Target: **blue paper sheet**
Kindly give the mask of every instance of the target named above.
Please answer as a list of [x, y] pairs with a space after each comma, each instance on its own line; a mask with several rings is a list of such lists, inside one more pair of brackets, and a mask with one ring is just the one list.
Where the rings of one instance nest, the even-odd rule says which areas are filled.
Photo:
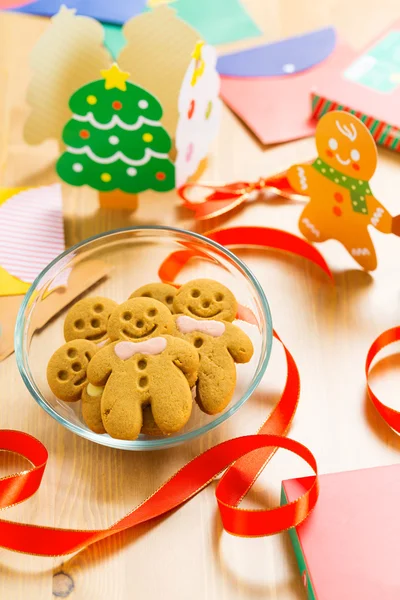
[[59, 11], [60, 6], [64, 4], [69, 8], [77, 8], [77, 14], [92, 17], [102, 22], [107, 23], [119, 24], [123, 23], [132, 17], [141, 13], [146, 9], [146, 0], [37, 0], [37, 1], [19, 8], [12, 10], [14, 11], [43, 16], [52, 16]]
[[272, 43], [237, 52], [222, 56], [218, 59], [217, 68], [221, 75], [236, 77], [261, 77], [289, 75], [303, 71], [312, 67], [323, 61], [333, 52], [336, 42], [336, 32], [331, 26], [305, 34], [285, 39]]
[[[261, 31], [246, 10], [239, 0], [174, 0], [170, 6], [177, 11], [177, 15], [197, 30], [202, 38], [209, 44], [222, 44], [260, 35]], [[92, 17], [104, 23], [119, 25], [123, 24], [132, 17], [147, 10], [147, 0], [37, 0], [37, 1], [19, 8], [11, 9], [14, 11], [43, 16], [52, 16], [59, 11], [61, 4], [65, 4], [68, 8], [76, 8], [78, 14]]]

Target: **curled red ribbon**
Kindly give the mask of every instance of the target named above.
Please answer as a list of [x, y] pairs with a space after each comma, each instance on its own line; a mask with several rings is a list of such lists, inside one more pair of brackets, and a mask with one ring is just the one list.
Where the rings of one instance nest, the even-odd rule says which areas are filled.
[[400, 412], [386, 405], [378, 399], [372, 390], [369, 384], [369, 373], [372, 362], [379, 352], [385, 347], [390, 344], [400, 340], [400, 326], [384, 331], [372, 344], [368, 352], [366, 360], [365, 368], [367, 383], [367, 390], [370, 398], [373, 404], [380, 415], [390, 427], [398, 433], [400, 433]]
[[[300, 385], [299, 374], [293, 358], [284, 346], [288, 369], [286, 385], [281, 399], [257, 435], [244, 436], [223, 442], [209, 449], [188, 463], [144, 502], [109, 528], [98, 530], [61, 529], [0, 520], [0, 546], [15, 551], [45, 556], [58, 556], [72, 553], [100, 540], [165, 514], [188, 500], [209, 484], [223, 470], [228, 469], [216, 488], [216, 496], [222, 521], [225, 529], [232, 534], [243, 536], [257, 536], [274, 534], [300, 524], [314, 508], [318, 495], [317, 464], [311, 452], [301, 444], [285, 437], [297, 407]], [[258, 511], [239, 509], [238, 505], [262, 470], [278, 448], [284, 448], [296, 454], [308, 463], [315, 473], [305, 494], [289, 505]], [[38, 440], [22, 432], [0, 430], [0, 449], [20, 453], [34, 464], [30, 470], [0, 480], [1, 507], [6, 508], [27, 499], [38, 489], [47, 460], [47, 450]]]
[[[286, 172], [283, 172], [268, 178], [261, 178], [255, 182], [244, 182], [242, 181], [219, 185], [217, 184], [195, 183], [189, 183], [182, 186], [177, 190], [178, 195], [182, 198], [184, 207], [194, 211], [196, 220], [203, 220], [213, 218], [229, 212], [239, 206], [247, 202], [252, 196], [254, 192], [268, 191], [291, 200], [301, 198], [300, 194], [294, 190], [287, 179]], [[191, 196], [195, 191], [200, 192], [202, 196], [201, 201], [192, 201]]]
[[[312, 511], [318, 499], [317, 465], [313, 455], [305, 446], [286, 437], [297, 407], [300, 388], [300, 379], [296, 364], [291, 354], [274, 331], [274, 337], [282, 343], [287, 363], [287, 377], [283, 393], [277, 405], [257, 434], [237, 438], [223, 442], [209, 449], [184, 466], [145, 501], [113, 525], [105, 529], [95, 530], [64, 529], [0, 520], [0, 546], [15, 551], [45, 556], [58, 556], [72, 553], [117, 533], [165, 514], [184, 503], [208, 485], [218, 474], [227, 469], [216, 489], [216, 498], [224, 528], [231, 534], [242, 536], [271, 535], [299, 525]], [[248, 510], [239, 508], [240, 503], [264, 468], [279, 448], [286, 449], [298, 455], [313, 469], [315, 476], [310, 478], [309, 487], [301, 497], [287, 505], [265, 510]], [[38, 440], [22, 432], [0, 430], [0, 449], [18, 453], [26, 457], [33, 464], [32, 469], [0, 479], [0, 508], [8, 508], [29, 498], [39, 488], [47, 460], [47, 450]], [[225, 245], [254, 245], [285, 250], [304, 257], [317, 265], [332, 278], [332, 274], [322, 256], [311, 244], [289, 233], [267, 228], [240, 227], [213, 231], [208, 234], [210, 238]], [[173, 281], [182, 268], [191, 257], [198, 253], [189, 247], [173, 254], [160, 266], [160, 275], [163, 280]]]

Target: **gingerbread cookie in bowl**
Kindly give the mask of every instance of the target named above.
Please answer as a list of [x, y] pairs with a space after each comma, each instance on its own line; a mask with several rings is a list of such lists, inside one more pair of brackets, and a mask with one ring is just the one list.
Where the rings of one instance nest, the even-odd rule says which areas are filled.
[[236, 370], [235, 363], [248, 363], [253, 356], [253, 346], [249, 337], [238, 327], [227, 321], [219, 321], [211, 319], [198, 319], [185, 315], [174, 315], [175, 325], [174, 335], [188, 342], [198, 351], [200, 360], [198, 375], [196, 400], [201, 409], [208, 414], [216, 414], [224, 410], [231, 400], [236, 386]]
[[112, 311], [119, 305], [115, 301], [102, 297], [88, 297], [79, 301], [71, 307], [67, 313], [64, 325], [64, 337], [67, 342], [77, 339], [85, 339], [100, 344], [104, 343], [108, 337], [107, 330], [108, 320]]
[[133, 298], [119, 306], [110, 317], [108, 325], [108, 335], [113, 342], [98, 351], [88, 366], [88, 381], [95, 386], [104, 386], [101, 401], [101, 414], [103, 425], [110, 436], [120, 439], [133, 440], [137, 438], [143, 426], [143, 409], [150, 405], [155, 423], [162, 433], [167, 434], [174, 433], [183, 427], [190, 418], [193, 401], [191, 390], [197, 379], [199, 360], [198, 352], [193, 346], [184, 340], [167, 334], [174, 329], [173, 318], [169, 310], [162, 303], [150, 298]]
[[98, 350], [96, 344], [88, 340], [78, 339], [66, 343], [53, 353], [48, 364], [47, 371], [47, 380], [51, 390], [57, 398], [67, 402], [74, 402], [80, 399], [83, 391], [87, 384], [87, 370], [89, 363]]
[[172, 312], [173, 308], [173, 304], [174, 298], [178, 290], [173, 286], [166, 283], [158, 282], [156, 283], [152, 283], [142, 286], [136, 290], [131, 294], [130, 299], [136, 297], [146, 297], [155, 299], [163, 303]]
[[173, 303], [173, 312], [176, 314], [184, 314], [193, 318], [202, 319], [224, 321], [232, 322], [236, 316], [238, 308], [238, 304], [234, 295], [229, 289], [219, 282], [209, 279], [195, 279], [181, 286], [176, 293]]

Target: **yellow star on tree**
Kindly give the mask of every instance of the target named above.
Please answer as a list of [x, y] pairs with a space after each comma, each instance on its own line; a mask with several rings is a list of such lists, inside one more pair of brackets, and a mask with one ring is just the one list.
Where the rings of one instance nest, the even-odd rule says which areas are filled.
[[110, 69], [105, 70], [101, 70], [101, 74], [105, 81], [105, 89], [109, 90], [110, 89], [117, 88], [122, 91], [126, 91], [126, 80], [130, 77], [130, 73], [122, 71], [115, 62]]

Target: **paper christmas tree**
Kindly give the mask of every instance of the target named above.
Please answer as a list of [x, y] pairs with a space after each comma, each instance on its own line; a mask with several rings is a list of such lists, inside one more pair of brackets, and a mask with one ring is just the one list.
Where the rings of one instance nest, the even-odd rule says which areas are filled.
[[38, 144], [49, 138], [61, 139], [62, 129], [69, 115], [68, 108], [68, 100], [74, 91], [97, 76], [100, 70], [109, 67], [111, 58], [103, 46], [104, 30], [100, 23], [91, 18], [75, 15], [75, 9], [68, 9], [63, 5], [58, 13], [52, 18], [51, 25], [40, 39], [31, 54], [31, 64], [34, 75], [27, 92], [27, 99], [32, 109], [24, 128], [24, 137], [29, 144]]
[[164, 112], [162, 121], [170, 135], [174, 137], [178, 119], [178, 98], [183, 79], [190, 62], [193, 49], [201, 36], [189, 25], [177, 17], [174, 9], [166, 5], [160, 5], [149, 11], [134, 17], [127, 22], [123, 28], [123, 33], [127, 43], [118, 58], [118, 63], [122, 69], [131, 73], [131, 80], [142, 86], [156, 96], [163, 107]]
[[160, 123], [163, 111], [159, 102], [146, 90], [128, 81], [129, 73], [121, 71], [115, 63], [110, 69], [101, 71], [102, 78], [83, 86], [72, 95], [69, 105], [73, 115], [64, 128], [63, 139], [67, 148], [57, 162], [57, 172], [64, 181], [75, 186], [87, 185], [103, 193], [119, 190], [127, 194], [135, 194], [150, 189], [161, 192], [173, 189], [175, 185], [175, 168], [168, 155], [171, 148], [170, 137]]

